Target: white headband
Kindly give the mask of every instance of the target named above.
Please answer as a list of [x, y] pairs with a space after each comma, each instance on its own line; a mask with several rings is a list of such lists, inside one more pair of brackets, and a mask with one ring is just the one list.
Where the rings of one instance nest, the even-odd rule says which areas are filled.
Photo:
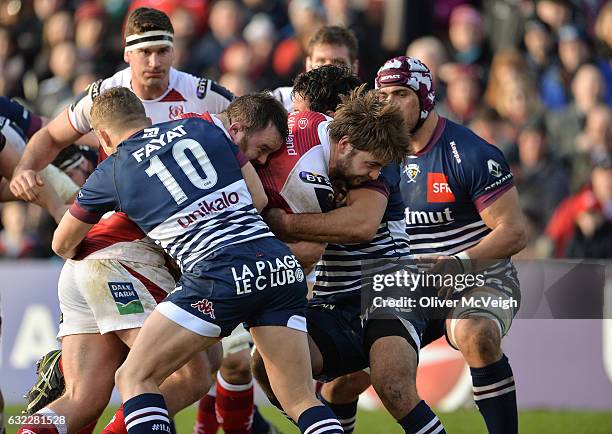
[[126, 37], [125, 52], [157, 45], [173, 46], [173, 34], [167, 31], [159, 30], [154, 31], [150, 31], [138, 34], [134, 34]]

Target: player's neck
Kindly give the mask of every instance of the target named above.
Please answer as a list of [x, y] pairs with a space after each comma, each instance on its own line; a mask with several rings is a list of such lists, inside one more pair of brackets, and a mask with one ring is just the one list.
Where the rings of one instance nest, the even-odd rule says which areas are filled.
[[412, 148], [412, 152], [417, 153], [424, 149], [428, 144], [434, 132], [439, 119], [439, 115], [434, 111], [432, 111], [423, 124], [417, 131], [412, 134], [411, 139]]
[[[112, 153], [116, 152], [118, 146], [125, 141], [138, 132], [142, 130], [149, 125], [143, 124], [142, 126], [138, 126], [132, 127], [118, 133], [116, 137], [113, 137], [112, 142], [116, 144], [112, 149]], [[109, 155], [106, 149], [105, 147], [105, 151]]]

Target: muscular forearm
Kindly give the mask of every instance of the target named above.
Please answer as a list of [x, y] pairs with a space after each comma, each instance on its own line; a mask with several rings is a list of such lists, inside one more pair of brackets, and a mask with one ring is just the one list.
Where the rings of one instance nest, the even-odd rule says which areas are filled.
[[15, 171], [30, 170], [40, 171], [41, 170], [53, 161], [58, 154], [67, 144], [55, 142], [45, 127], [36, 133], [29, 141], [17, 166]]
[[284, 216], [284, 226], [286, 231], [291, 238], [307, 241], [312, 241], [322, 243], [334, 243], [338, 244], [351, 243], [368, 242], [375, 236], [377, 225], [375, 226], [359, 216], [355, 216], [355, 211], [349, 207], [344, 207], [326, 213], [316, 214], [288, 214]]
[[498, 226], [486, 236], [476, 245], [466, 250], [466, 252], [474, 262], [475, 268], [481, 269], [477, 262], [498, 259], [509, 258], [524, 248], [526, 244], [526, 237], [523, 226], [517, 225], [505, 225], [503, 224]]

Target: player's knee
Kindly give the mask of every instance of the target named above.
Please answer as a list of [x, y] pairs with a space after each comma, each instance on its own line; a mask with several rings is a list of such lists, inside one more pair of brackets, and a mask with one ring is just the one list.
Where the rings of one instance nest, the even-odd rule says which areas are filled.
[[245, 350], [237, 353], [231, 354], [225, 357], [222, 362], [220, 371], [224, 380], [232, 384], [246, 384], [250, 382], [252, 378], [251, 369], [251, 363], [249, 351]]
[[207, 361], [202, 359], [206, 356], [200, 354], [193, 359], [176, 372], [172, 374], [184, 387], [182, 393], [187, 401], [191, 402], [195, 402], [202, 398], [209, 390], [212, 384], [212, 378], [209, 372], [209, 367]]
[[499, 359], [501, 355], [501, 338], [499, 328], [492, 319], [484, 318], [473, 318], [475, 319], [462, 320], [455, 331], [456, 344], [466, 358], [469, 364], [471, 358], [477, 358], [481, 361], [487, 363], [492, 363]]
[[[67, 385], [63, 394], [59, 399], [65, 402], [73, 403], [75, 409], [77, 409], [81, 417], [85, 419], [89, 419], [93, 420], [100, 417], [107, 405], [110, 398], [110, 392], [112, 389], [112, 385], [109, 389], [108, 393], [104, 393], [102, 388], [99, 389], [91, 386], [82, 387], [72, 384], [74, 385]], [[92, 393], [92, 390], [97, 390], [97, 393]]]
[[206, 350], [210, 367], [211, 374], [217, 372], [220, 368], [222, 363], [223, 357], [223, 351], [222, 344], [219, 342]]

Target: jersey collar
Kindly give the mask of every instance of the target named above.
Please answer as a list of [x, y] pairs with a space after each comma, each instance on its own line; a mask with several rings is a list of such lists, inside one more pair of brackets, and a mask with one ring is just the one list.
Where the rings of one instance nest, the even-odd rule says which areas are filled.
[[415, 154], [415, 156], [421, 156], [428, 152], [437, 143], [441, 136], [445, 127], [446, 123], [446, 118], [440, 116], [432, 134], [426, 146], [420, 151]]

